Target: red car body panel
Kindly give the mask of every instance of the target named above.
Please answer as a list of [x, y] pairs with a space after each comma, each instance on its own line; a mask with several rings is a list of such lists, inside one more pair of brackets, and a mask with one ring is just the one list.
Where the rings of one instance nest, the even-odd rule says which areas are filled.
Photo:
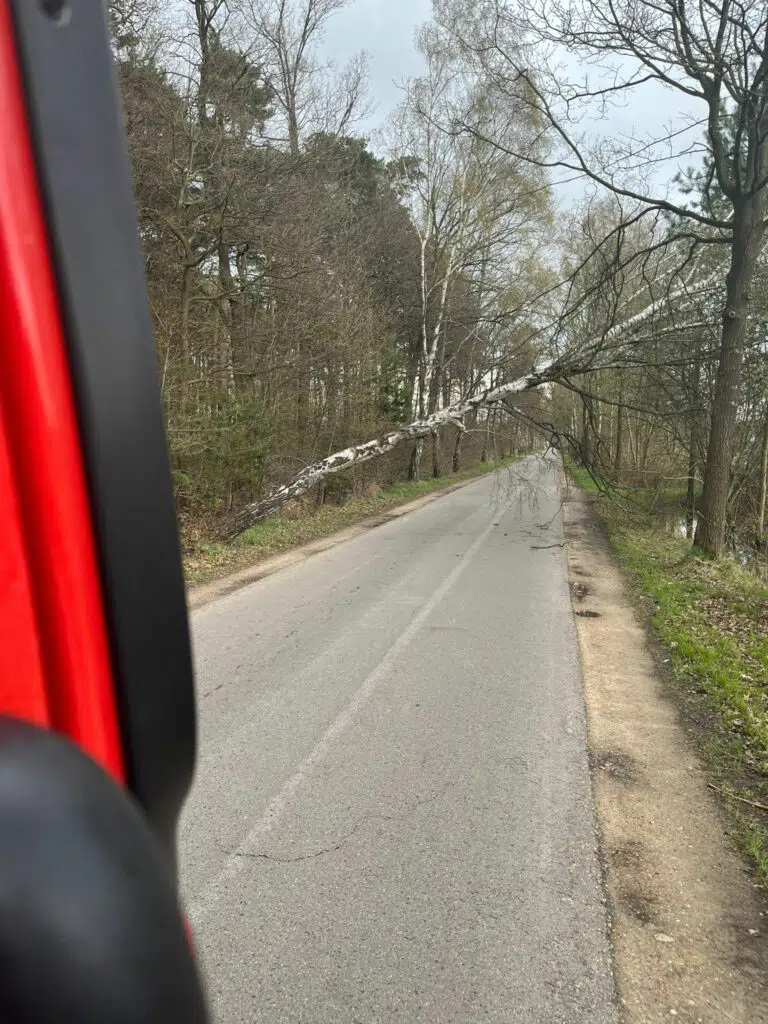
[[10, 14], [4, 2], [0, 4], [0, 227], [0, 404], [3, 428], [0, 443], [0, 556], [9, 587], [0, 586], [0, 617], [2, 621], [0, 711], [49, 725], [70, 738], [116, 778], [123, 780], [123, 763], [97, 557], [76, 414], [43, 210], [39, 198], [35, 165], [27, 127]]

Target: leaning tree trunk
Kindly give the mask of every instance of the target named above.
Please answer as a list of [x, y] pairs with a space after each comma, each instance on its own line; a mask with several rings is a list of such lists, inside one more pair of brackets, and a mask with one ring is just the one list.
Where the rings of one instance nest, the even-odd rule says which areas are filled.
[[721, 339], [720, 356], [716, 380], [703, 490], [695, 539], [696, 546], [718, 558], [724, 553], [726, 541], [726, 517], [731, 477], [731, 468], [736, 432], [738, 400], [747, 329], [747, 317], [751, 285], [761, 241], [765, 230], [762, 224], [762, 204], [753, 198], [737, 206], [734, 212], [734, 229], [730, 267], [726, 279], [726, 299]]
[[553, 363], [540, 370], [534, 370], [501, 386], [488, 388], [426, 418], [371, 440], [337, 452], [304, 468], [289, 482], [277, 488], [265, 498], [242, 508], [231, 517], [222, 536], [232, 538], [273, 513], [289, 502], [301, 496], [326, 477], [385, 455], [401, 444], [421, 440], [446, 425], [462, 426], [468, 416], [471, 420], [477, 416], [477, 409], [491, 407], [513, 395], [535, 389], [559, 376], [558, 363]]
[[[582, 364], [555, 360], [540, 369], [531, 371], [508, 383], [483, 390], [408, 426], [355, 446], [335, 453], [304, 468], [289, 482], [278, 487], [263, 499], [245, 506], [231, 517], [223, 532], [224, 538], [233, 538], [305, 493], [322, 479], [348, 468], [385, 455], [401, 444], [421, 440], [440, 427], [449, 424], [460, 425], [468, 419], [471, 424], [477, 424], [478, 409], [486, 409], [515, 395], [537, 389], [543, 385], [583, 371], [578, 367]], [[599, 344], [604, 347], [606, 342], [627, 333], [648, 320], [656, 312], [686, 297], [685, 290], [668, 293], [665, 297], [616, 325], [599, 339]], [[631, 438], [631, 425], [628, 419], [627, 428]]]

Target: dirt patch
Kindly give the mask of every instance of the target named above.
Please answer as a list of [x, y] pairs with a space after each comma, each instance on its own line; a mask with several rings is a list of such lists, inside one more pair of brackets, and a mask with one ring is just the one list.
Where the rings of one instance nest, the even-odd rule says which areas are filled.
[[654, 924], [656, 919], [656, 900], [654, 896], [646, 894], [634, 892], [621, 894], [621, 903], [624, 909], [632, 916], [642, 924], [647, 925]]
[[614, 865], [623, 869], [634, 869], [643, 863], [644, 855], [644, 847], [642, 841], [629, 839], [622, 842], [611, 851], [611, 859]]
[[583, 618], [599, 618], [601, 615], [601, 613], [597, 611], [589, 609], [576, 609], [574, 613], [577, 616]]
[[574, 490], [565, 510], [569, 541], [569, 567], [573, 578], [585, 576], [582, 566], [590, 566], [590, 602], [600, 619], [587, 623], [575, 607], [582, 658], [594, 788], [611, 916], [618, 985], [627, 1024], [655, 1024], [672, 1020], [696, 1024], [768, 1024], [768, 923], [763, 902], [728, 835], [728, 827], [676, 709], [665, 694], [646, 635], [605, 538], [586, 499]]
[[590, 593], [590, 589], [589, 585], [579, 581], [571, 580], [569, 584], [572, 598], [578, 601], [582, 601]]
[[640, 774], [638, 767], [634, 759], [626, 754], [613, 752], [604, 752], [598, 753], [590, 752], [590, 766], [593, 771], [606, 771], [614, 778], [627, 783], [634, 783], [638, 781]]

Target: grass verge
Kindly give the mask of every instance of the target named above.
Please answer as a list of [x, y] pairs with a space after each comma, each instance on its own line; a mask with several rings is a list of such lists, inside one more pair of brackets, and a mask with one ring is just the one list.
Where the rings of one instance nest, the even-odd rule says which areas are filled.
[[512, 464], [516, 459], [508, 459], [500, 462], [480, 464], [450, 476], [416, 482], [400, 483], [371, 496], [352, 499], [341, 505], [328, 505], [279, 513], [254, 526], [231, 543], [212, 543], [200, 545], [196, 550], [185, 555], [184, 562], [186, 583], [195, 584], [209, 582], [228, 573], [349, 527], [375, 515], [380, 514], [434, 492], [442, 490]]
[[629, 516], [611, 496], [600, 492], [588, 474], [576, 466], [568, 467], [572, 475], [590, 497], [624, 569], [640, 594], [650, 599], [650, 623], [662, 649], [687, 726], [696, 739], [708, 772], [711, 786], [722, 795], [732, 817], [734, 836], [756, 867], [759, 885], [768, 888], [768, 588], [754, 575], [728, 560], [713, 561], [665, 530], [664, 525], [649, 507], [643, 515], [642, 496], [633, 495], [633, 513]]

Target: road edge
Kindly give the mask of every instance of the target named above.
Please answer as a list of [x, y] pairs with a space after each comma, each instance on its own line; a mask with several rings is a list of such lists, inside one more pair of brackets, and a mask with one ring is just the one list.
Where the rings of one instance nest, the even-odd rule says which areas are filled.
[[570, 484], [563, 503], [569, 579], [582, 664], [592, 782], [609, 905], [616, 974], [625, 1024], [655, 1024], [672, 1019], [691, 1024], [725, 1024], [732, 1022], [768, 1023], [768, 1000], [766, 924], [756, 892], [727, 833], [727, 823], [706, 785], [706, 776], [659, 675], [649, 641], [609, 543], [585, 494]]
[[402, 517], [463, 488], [479, 482], [499, 471], [494, 469], [446, 487], [362, 520], [355, 524], [265, 559], [257, 560], [251, 564], [206, 583], [187, 586], [187, 602], [189, 613], [194, 612], [230, 594], [292, 566], [302, 563], [313, 556], [347, 542], [391, 521]]

